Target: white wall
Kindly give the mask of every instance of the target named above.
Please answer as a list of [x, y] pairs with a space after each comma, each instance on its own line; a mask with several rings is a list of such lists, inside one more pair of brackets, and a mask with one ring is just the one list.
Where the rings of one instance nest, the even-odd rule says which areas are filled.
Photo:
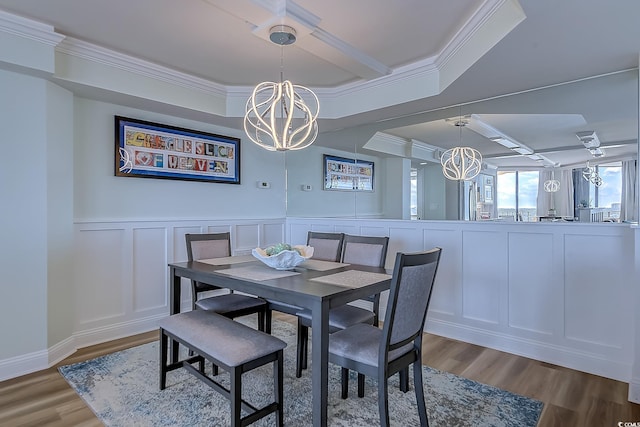
[[[46, 83], [40, 79], [0, 70], [0, 91], [2, 98], [0, 105], [1, 151], [0, 174], [0, 267], [2, 274], [0, 285], [0, 343], [0, 360], [6, 359], [46, 349], [47, 345], [47, 190], [48, 164], [47, 159], [48, 145], [46, 124], [47, 92]], [[67, 165], [63, 163], [59, 166], [63, 168]]]
[[[418, 179], [419, 181], [418, 188], [423, 190], [418, 195], [418, 214], [420, 219], [429, 220], [443, 220], [447, 218], [446, 214], [447, 200], [445, 189], [445, 179], [442, 173], [442, 168], [440, 164], [430, 164], [422, 167], [418, 170]], [[453, 198], [457, 201], [457, 196]]]
[[48, 331], [48, 347], [53, 346], [67, 339], [73, 331], [74, 313], [67, 308], [74, 300], [74, 284], [69, 278], [69, 272], [73, 267], [73, 179], [74, 175], [73, 164], [74, 153], [73, 114], [73, 93], [47, 81], [46, 86], [47, 99], [46, 106], [46, 135], [47, 175], [46, 179], [47, 197], [47, 280], [46, 293], [48, 301], [47, 309]]
[[382, 186], [384, 193], [384, 218], [410, 220], [410, 203], [411, 189], [410, 182], [411, 160], [406, 158], [391, 157], [384, 159], [386, 178]]
[[[75, 99], [75, 174], [74, 217], [79, 220], [145, 219], [190, 218], [282, 218], [285, 213], [285, 187], [284, 154], [276, 152], [268, 152], [245, 138], [239, 130], [218, 127], [212, 125], [86, 99]], [[115, 115], [241, 138], [241, 181], [239, 185], [215, 183], [123, 177], [114, 177], [114, 119]], [[269, 189], [258, 189], [257, 181], [266, 181], [272, 183]]]
[[[303, 150], [286, 152], [287, 186], [287, 215], [298, 216], [354, 217], [381, 217], [384, 203], [384, 182], [386, 178], [385, 162], [380, 158], [338, 150], [313, 145]], [[323, 190], [324, 185], [323, 170], [323, 154], [349, 158], [356, 158], [374, 162], [374, 192], [333, 191]], [[313, 189], [305, 192], [301, 188], [302, 184], [311, 184]]]
[[[0, 109], [3, 133], [0, 175], [0, 226], [2, 246], [0, 264], [4, 273], [0, 289], [0, 341], [12, 344], [0, 346], [0, 380], [45, 368], [72, 353], [77, 347], [155, 328], [157, 318], [166, 315], [166, 264], [180, 255], [184, 244], [183, 229], [198, 232], [220, 229], [232, 231], [234, 249], [241, 251], [284, 240], [285, 190], [284, 155], [265, 151], [249, 142], [241, 142], [241, 184], [237, 185], [121, 177], [114, 177], [115, 151], [114, 116], [119, 115], [242, 138], [240, 131], [87, 99], [75, 98], [71, 92], [43, 79], [0, 70], [0, 88], [4, 94]], [[259, 189], [256, 181], [268, 181], [270, 189]]]

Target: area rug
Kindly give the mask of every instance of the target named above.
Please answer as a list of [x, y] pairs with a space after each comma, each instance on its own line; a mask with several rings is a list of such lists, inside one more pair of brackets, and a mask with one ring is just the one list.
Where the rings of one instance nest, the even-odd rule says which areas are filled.
[[[128, 427], [133, 426], [230, 426], [229, 401], [183, 369], [170, 372], [167, 378], [167, 388], [161, 392], [158, 388], [158, 342], [153, 342], [84, 362], [60, 367], [59, 371], [106, 426]], [[521, 427], [536, 426], [543, 406], [541, 402], [425, 366], [423, 372], [425, 395], [430, 427], [470, 426]], [[273, 333], [287, 342], [289, 346], [285, 349], [284, 376], [285, 404], [284, 417], [286, 426], [311, 426], [312, 391], [310, 369], [305, 371], [302, 378], [295, 378], [295, 328], [291, 324], [274, 320]], [[347, 400], [340, 399], [340, 368], [329, 365], [329, 394], [328, 417], [330, 426], [379, 426], [376, 381], [367, 378], [364, 398], [357, 398], [355, 373], [350, 383], [350, 396]], [[389, 397], [390, 421], [392, 426], [419, 426], [419, 422], [412, 379], [410, 393], [402, 393], [398, 387], [398, 375], [389, 379]], [[259, 406], [272, 400], [272, 366], [270, 364], [243, 375], [243, 396], [253, 404]], [[253, 424], [266, 427], [275, 425], [274, 414]], [[228, 376], [222, 370], [219, 377], [228, 382]]]

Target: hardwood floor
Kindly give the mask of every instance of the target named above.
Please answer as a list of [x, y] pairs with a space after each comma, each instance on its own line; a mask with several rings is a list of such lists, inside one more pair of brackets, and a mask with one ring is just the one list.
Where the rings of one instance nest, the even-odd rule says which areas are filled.
[[[538, 427], [617, 427], [619, 422], [640, 422], [640, 405], [627, 402], [628, 385], [624, 383], [521, 357], [437, 336], [426, 333], [424, 341], [424, 362], [430, 366], [523, 395], [543, 401], [545, 405]], [[82, 400], [67, 384], [57, 371], [58, 366], [0, 383], [0, 426], [49, 426], [53, 427], [86, 426], [102, 426], [100, 422]], [[59, 364], [64, 365], [94, 358], [102, 355], [149, 342], [157, 339], [157, 332], [150, 332], [82, 349]], [[281, 320], [291, 320], [286, 315], [276, 316]]]

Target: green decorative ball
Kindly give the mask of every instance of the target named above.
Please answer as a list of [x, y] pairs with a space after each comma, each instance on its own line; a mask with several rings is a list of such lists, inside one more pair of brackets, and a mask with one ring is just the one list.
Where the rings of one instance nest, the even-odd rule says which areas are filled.
[[286, 243], [279, 243], [277, 244], [269, 247], [265, 249], [266, 254], [269, 256], [273, 256], [278, 254], [284, 251], [288, 251], [295, 250], [300, 254], [300, 250], [297, 249]]

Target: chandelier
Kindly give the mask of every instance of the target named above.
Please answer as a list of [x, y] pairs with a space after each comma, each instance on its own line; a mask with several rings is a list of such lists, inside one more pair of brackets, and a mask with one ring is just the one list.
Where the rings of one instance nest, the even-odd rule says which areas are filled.
[[[453, 180], [471, 180], [477, 176], [481, 171], [482, 159], [480, 152], [470, 147], [459, 146], [448, 150], [443, 153], [440, 159], [444, 176], [448, 179]], [[462, 129], [468, 123], [461, 118], [454, 124], [460, 128], [460, 141], [462, 144]]]
[[603, 184], [603, 180], [596, 170], [595, 167], [589, 166], [589, 162], [587, 162], [586, 167], [583, 169], [582, 174], [583, 178], [593, 184], [597, 187], [599, 187]]
[[543, 185], [544, 191], [553, 193], [559, 191], [560, 187], [560, 181], [556, 180], [554, 175], [554, 171], [552, 171], [551, 174], [551, 179], [545, 181]]
[[281, 46], [281, 65], [280, 82], [262, 82], [256, 86], [246, 104], [246, 110], [244, 118], [244, 130], [248, 137], [256, 144], [270, 151], [277, 151], [298, 150], [307, 147], [313, 143], [318, 134], [317, 118], [319, 110], [319, 104], [318, 99], [314, 92], [305, 87], [283, 79], [282, 67], [283, 63], [283, 46], [293, 44], [296, 39], [296, 33], [293, 28], [285, 25], [278, 25], [270, 29], [270, 40]]

